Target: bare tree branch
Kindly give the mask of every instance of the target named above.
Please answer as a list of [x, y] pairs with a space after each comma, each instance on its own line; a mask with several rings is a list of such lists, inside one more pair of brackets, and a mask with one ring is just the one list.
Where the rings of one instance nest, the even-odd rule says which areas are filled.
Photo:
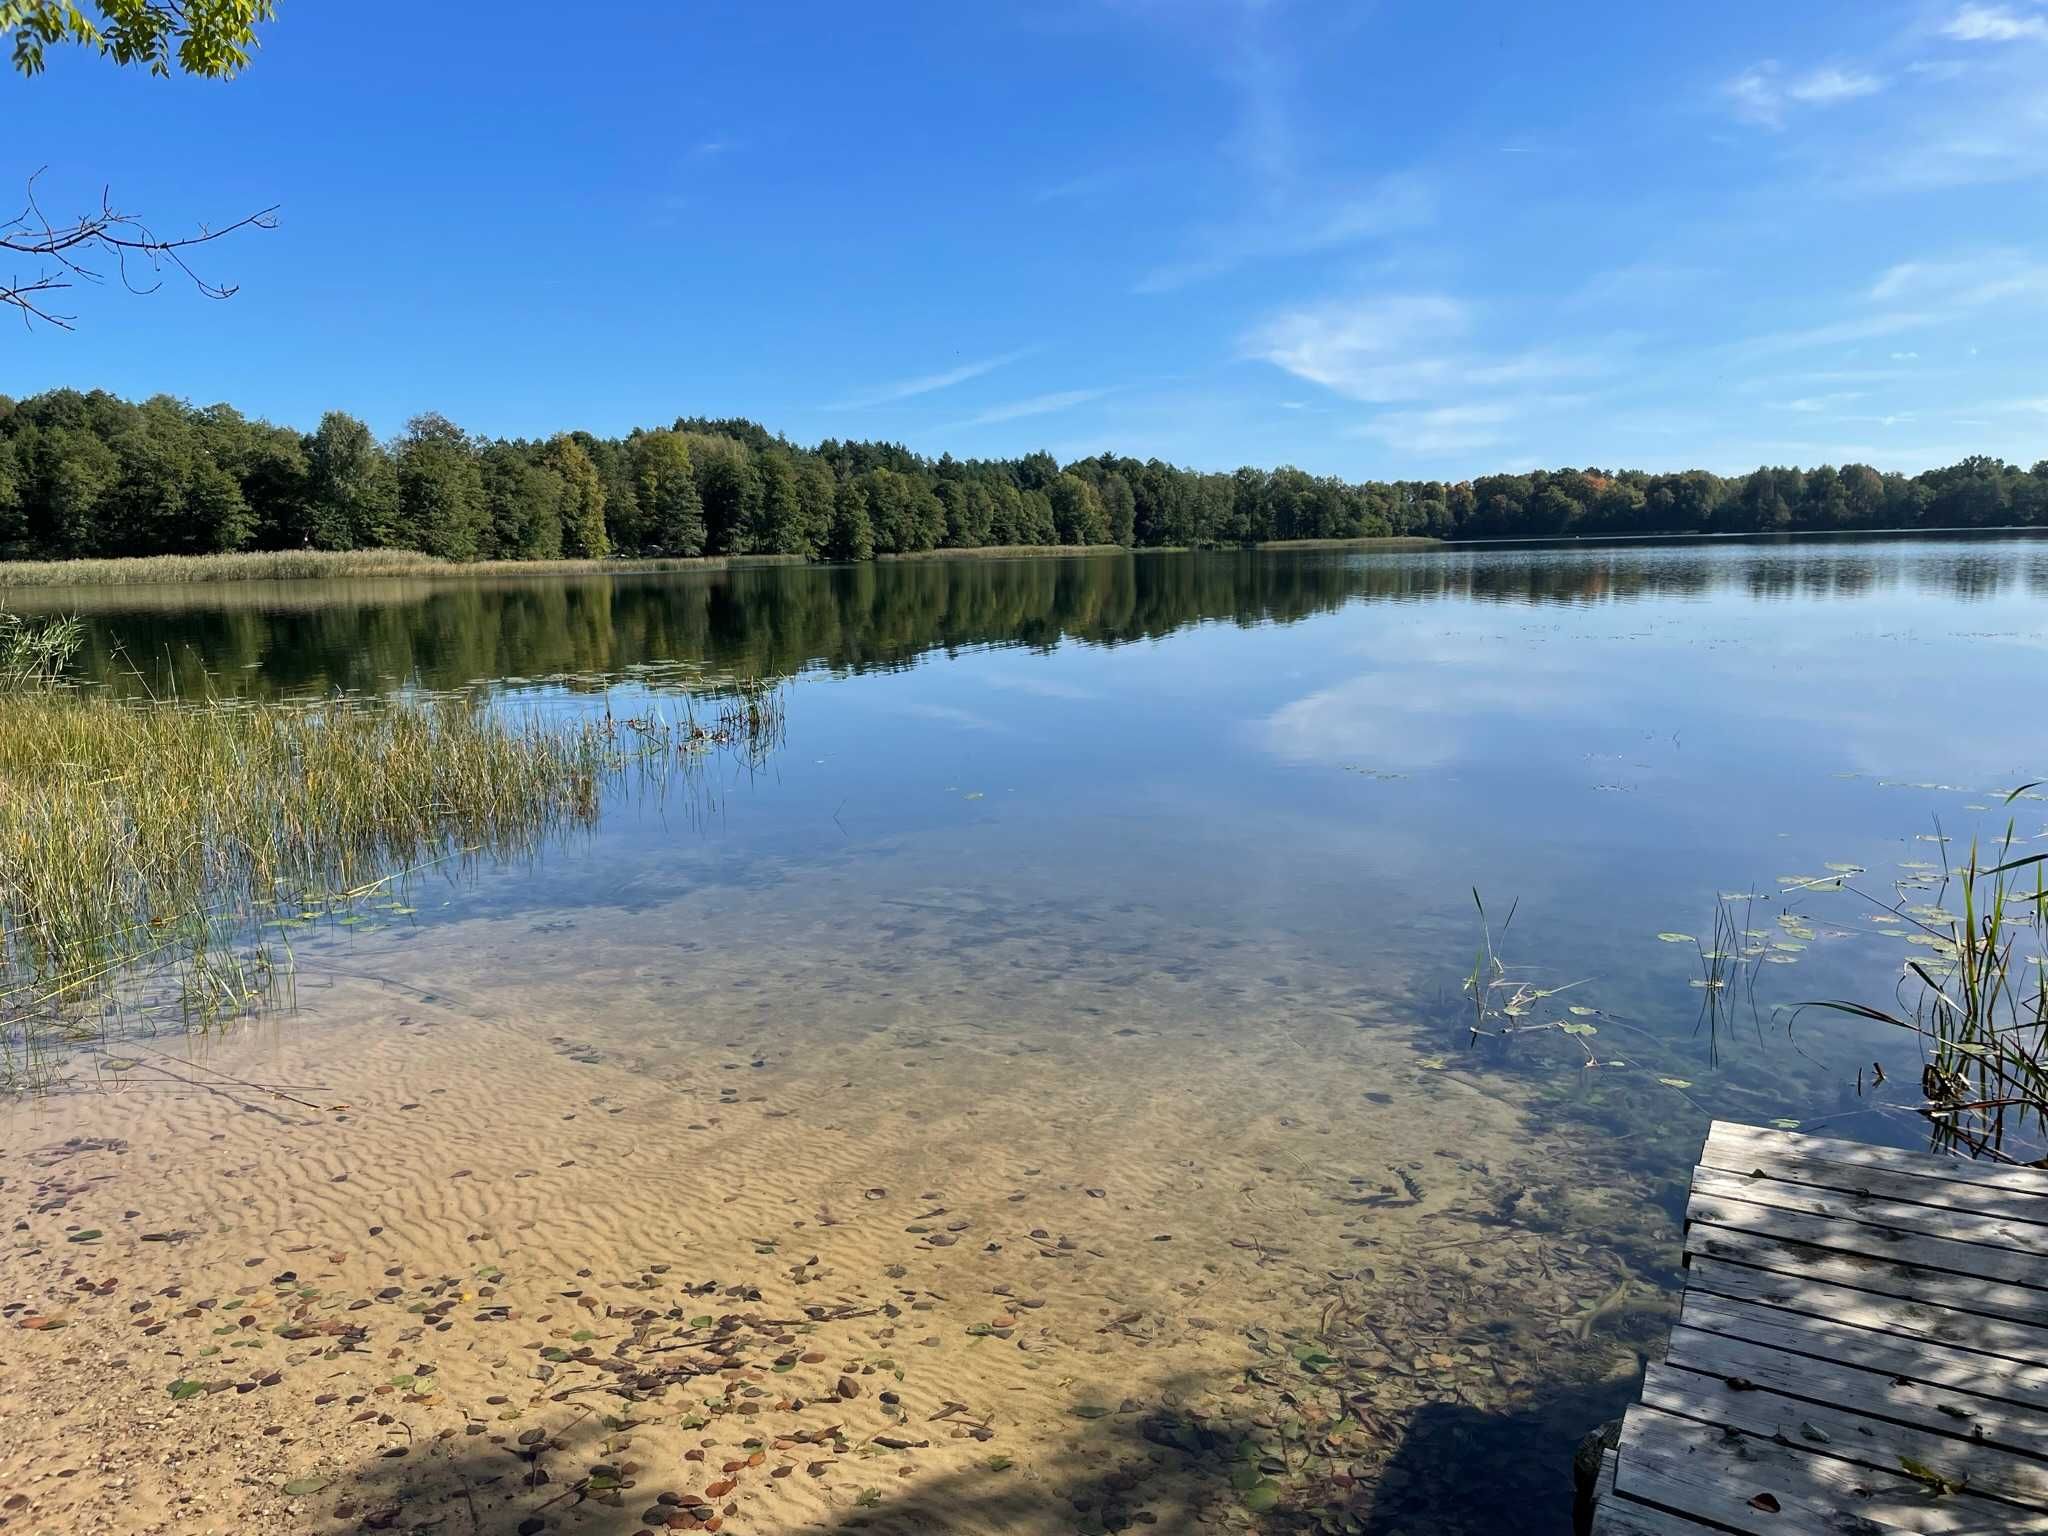
[[37, 259], [40, 267], [32, 277], [0, 278], [0, 306], [14, 306], [29, 328], [38, 320], [69, 331], [76, 317], [49, 309], [49, 296], [81, 282], [102, 283], [109, 263], [131, 293], [155, 292], [169, 271], [181, 272], [206, 297], [225, 300], [237, 291], [236, 285], [215, 283], [200, 275], [188, 262], [186, 252], [246, 228], [275, 229], [278, 223], [276, 204], [216, 229], [202, 224], [194, 234], [169, 238], [157, 236], [138, 216], [116, 210], [104, 189], [100, 209], [61, 224], [50, 221], [38, 202], [35, 184], [42, 171], [29, 178], [26, 208], [0, 225], [0, 250]]

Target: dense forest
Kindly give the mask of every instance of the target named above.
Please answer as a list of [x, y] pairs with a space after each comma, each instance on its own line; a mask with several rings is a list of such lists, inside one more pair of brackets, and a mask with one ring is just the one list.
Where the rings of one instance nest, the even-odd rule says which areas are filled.
[[1442, 481], [1347, 482], [1290, 468], [1204, 473], [1105, 453], [1062, 465], [1043, 452], [1011, 460], [928, 459], [895, 444], [831, 440], [803, 449], [749, 421], [690, 418], [616, 439], [569, 431], [545, 441], [477, 438], [438, 414], [419, 415], [389, 443], [347, 413], [329, 412], [311, 434], [250, 419], [226, 405], [198, 407], [162, 395], [136, 405], [102, 392], [53, 391], [17, 402], [0, 396], [0, 558], [56, 558], [275, 549], [408, 548], [449, 559], [780, 554], [854, 561], [880, 554], [999, 545], [1203, 546], [1412, 534], [1461, 538], [2048, 524], [2048, 460], [2026, 470], [1983, 456], [1909, 477], [1860, 465], [1758, 469], [1747, 476], [1568, 469]]

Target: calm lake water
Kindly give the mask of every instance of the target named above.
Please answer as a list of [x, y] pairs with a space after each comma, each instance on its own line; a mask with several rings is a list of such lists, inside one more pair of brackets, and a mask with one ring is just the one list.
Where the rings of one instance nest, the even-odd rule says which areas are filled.
[[[1420, 553], [1317, 552], [915, 562], [466, 583], [294, 583], [20, 594], [18, 606], [76, 609], [90, 623], [86, 670], [121, 687], [276, 695], [485, 688], [517, 707], [675, 708], [674, 683], [698, 675], [791, 675], [788, 741], [759, 774], [718, 778], [710, 821], [674, 805], [619, 804], [595, 837], [467, 892], [461, 906], [548, 912], [772, 884], [795, 913], [827, 884], [838, 907], [814, 916], [891, 939], [924, 925], [967, 950], [999, 933], [1039, 927], [1078, 948], [1195, 968], [1227, 988], [1232, 944], [1255, 936], [1438, 1029], [1418, 1046], [1434, 1054], [1466, 1044], [1460, 987], [1481, 936], [1475, 889], [1495, 918], [1503, 960], [1543, 987], [1578, 981], [1577, 997], [1632, 1027], [1630, 1071], [1546, 1086], [1557, 1110], [1632, 1129], [1643, 1112], [1682, 1150], [1712, 1114], [1788, 1119], [1870, 1139], [1912, 1142], [1917, 1126], [1855, 1095], [1855, 1065], [1891, 1042], [1809, 1016], [1803, 1051], [1787, 1049], [1782, 1009], [1815, 997], [1888, 991], [1902, 950], [1830, 891], [1798, 893], [1791, 904], [1824, 928], [1741, 999], [1746, 1035], [1701, 1029], [1698, 951], [1658, 933], [1710, 934], [1719, 893], [1759, 892], [1747, 926], [1771, 929], [1783, 878], [1858, 865], [1864, 887], [1887, 895], [1898, 868], [2017, 824], [2020, 838], [2048, 836], [2048, 803], [1998, 797], [2048, 768], [2032, 697], [2048, 656], [2048, 540], [1982, 536], [1456, 548]], [[1459, 1065], [1541, 1077], [1585, 1054], [1552, 1042]], [[1116, 1015], [1115, 987], [1089, 1000], [1091, 1017]]]
[[[659, 1074], [710, 1037], [784, 1064], [864, 1038], [932, 1048], [936, 1080], [1003, 1112], [1004, 1078], [978, 1077], [959, 1043], [1042, 1057], [1046, 1120], [1074, 1145], [1152, 1115], [1196, 1145], [1243, 1106], [1305, 1170], [1375, 1112], [1475, 1117], [1470, 1162], [1441, 1175], [1472, 1219], [1569, 1239], [1529, 1258], [1548, 1282], [1559, 1253], [1580, 1272], [1532, 1328], [1491, 1322], [1497, 1354], [1418, 1352], [1401, 1454], [1413, 1515], [1459, 1530], [1473, 1500], [1440, 1474], [1490, 1444], [1509, 1460], [1491, 1518], [1558, 1483], [1561, 1436], [1628, 1397], [1627, 1364], [1667, 1320], [1653, 1309], [1604, 1338], [1603, 1292], [1617, 1315], [1671, 1281], [1686, 1171], [1713, 1116], [1913, 1145], [1923, 1133], [1889, 1093], [1918, 1079], [1910, 1043], [1792, 1008], [1818, 997], [1888, 998], [1907, 947], [1849, 892], [1783, 886], [1841, 870], [1878, 897], [1978, 834], [2048, 838], [2048, 801], [2001, 796], [2048, 771], [2037, 700], [2048, 657], [2048, 540], [1979, 536], [951, 561], [451, 584], [313, 584], [23, 595], [88, 619], [90, 669], [115, 686], [283, 695], [410, 688], [488, 690], [509, 708], [675, 710], [692, 676], [788, 674], [787, 740], [753, 773], [724, 763], [690, 795], [622, 796], [596, 830], [516, 866], [437, 882], [404, 932], [336, 933], [305, 948], [307, 970], [368, 965], [427, 989], [450, 954], [435, 933], [485, 933], [493, 985], [577, 995], [578, 1034]], [[1462, 984], [1484, 939], [1476, 890], [1511, 978], [1560, 992], [1531, 1013], [1553, 1027], [1473, 1048]], [[1710, 999], [1694, 934], [1710, 944], [1719, 900], [1756, 892], [1732, 909], [1771, 961]], [[1000, 1118], [947, 1121], [945, 1159], [976, 1159], [1028, 1141]], [[1155, 1221], [1225, 1222], [1217, 1196], [1158, 1186]], [[1540, 1143], [1571, 1150], [1504, 1192], [1499, 1180]], [[1141, 1035], [1173, 1050], [1116, 1066], [1105, 1044]], [[1425, 1242], [1376, 1267], [1419, 1275]], [[650, 1001], [654, 974], [688, 1002]]]

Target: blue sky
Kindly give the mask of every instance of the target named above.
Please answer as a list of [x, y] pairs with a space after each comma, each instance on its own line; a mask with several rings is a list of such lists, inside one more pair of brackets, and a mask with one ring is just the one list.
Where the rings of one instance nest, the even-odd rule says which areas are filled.
[[1112, 450], [1210, 468], [1288, 462], [1349, 477], [1448, 476], [1560, 463], [1661, 468], [1855, 460], [1912, 470], [1981, 450], [2031, 464], [2048, 443], [2048, 0], [1771, 4], [1340, 4], [1325, 0], [1022, 0], [1009, 4], [440, 3], [284, 1], [249, 72], [233, 83], [159, 82], [72, 55], [35, 80], [0, 82], [11, 174], [33, 171], [53, 215], [111, 196], [165, 228], [282, 203], [282, 227], [212, 248], [202, 270], [242, 288], [222, 304], [173, 285], [146, 299], [110, 287], [66, 299], [80, 326], [0, 338], [0, 392], [68, 385], [223, 401], [302, 427], [340, 406], [387, 433], [429, 408], [483, 433], [615, 432], [684, 414], [749, 415], [797, 439], [880, 437], [959, 456]]

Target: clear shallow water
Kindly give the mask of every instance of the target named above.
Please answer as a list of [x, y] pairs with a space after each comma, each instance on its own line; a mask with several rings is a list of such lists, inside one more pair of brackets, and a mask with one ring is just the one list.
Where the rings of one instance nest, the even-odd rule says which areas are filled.
[[[1660, 1063], [1682, 1062], [1714, 1108], [1709, 1038], [1695, 1040], [1697, 955], [1653, 940], [1657, 931], [1710, 932], [1715, 896], [1855, 862], [1879, 892], [1899, 862], [1930, 856], [1933, 817], [1958, 847], [2011, 814], [1991, 794], [2048, 770], [2031, 697], [2048, 654], [2048, 541], [2020, 536], [1454, 548], [1417, 554], [1311, 553], [929, 562], [464, 584], [296, 584], [23, 595], [89, 619], [89, 669], [121, 686], [272, 693], [481, 686], [547, 708], [601, 691], [622, 715], [647, 703], [631, 669], [653, 663], [795, 676], [788, 742], [762, 775], [718, 789], [715, 821], [620, 804], [595, 839], [473, 899], [543, 909], [774, 880], [801, 903], [807, 871], [829, 870], [856, 907], [943, 890], [956, 910], [1073, 913], [1079, 942], [1116, 943], [1115, 912], [1143, 911], [1186, 931], [1283, 938], [1382, 996], [1445, 1016], [1478, 937], [1475, 886], [1497, 917], [1519, 902], [1503, 951], [1653, 1031]], [[1836, 938], [1762, 978], [1765, 1007], [1889, 981], [1899, 948]], [[1798, 1078], [1764, 1111], [1805, 1121], [1846, 1107], [1793, 1053], [1752, 1049], [1723, 1064], [1740, 1079]], [[2021, 837], [2048, 830], [2048, 802], [2016, 806]], [[1865, 1115], [1855, 1133], [1896, 1139], [1893, 1121]], [[1798, 904], [1821, 916], [1851, 906], [1819, 894]]]
[[[541, 911], [669, 900], [707, 887], [777, 885], [794, 912], [828, 871], [840, 922], [944, 925], [1044, 913], [1083, 945], [1129, 946], [1133, 913], [1187, 934], [1281, 940], [1460, 1041], [1455, 995], [1479, 936], [1475, 887], [1498, 919], [1518, 903], [1501, 951], [1545, 985], [1584, 978], [1583, 1001], [1635, 1023], [1638, 1064], [1696, 1084], [1679, 1117], [1795, 1118], [1878, 1139], [1911, 1138], [1913, 1127], [1842, 1101], [1840, 1063], [1890, 1045], [1811, 1017], [1814, 1044], [1856, 1048], [1824, 1070], [1754, 1028], [1772, 1006], [1888, 986], [1899, 955], [1847, 900], [1815, 892], [1794, 905], [1845, 930], [1760, 976], [1747, 1050], [1700, 1032], [1697, 953], [1655, 933], [1710, 933], [1717, 892], [1764, 892], [1748, 924], [1770, 929], [1781, 878], [1854, 862], [1882, 894], [1900, 862], [1936, 856], [1934, 818], [1957, 848], [2012, 816], [1993, 794], [2048, 770], [2031, 697], [2048, 654], [2048, 541], [2020, 536], [1453, 548], [1409, 555], [1336, 552], [925, 562], [465, 584], [285, 584], [41, 594], [89, 619], [88, 670], [120, 686], [261, 693], [484, 687], [522, 705], [648, 707], [636, 667], [795, 675], [788, 741], [762, 774], [713, 785], [711, 824], [675, 805], [618, 804], [595, 838], [468, 899]], [[1617, 1096], [1613, 1075], [1572, 1087], [1575, 1113]], [[2048, 801], [2016, 806], [2021, 837], [2048, 832]], [[1490, 1071], [1546, 1071], [1557, 1051], [1523, 1051]]]
[[[1065, 1144], [1112, 1146], [1128, 1178], [1158, 1176], [1160, 1223], [1240, 1244], [1242, 1212], [1165, 1176], [1214, 1132], [1295, 1203], [1279, 1227], [1324, 1276], [1371, 1231], [1386, 1250], [1352, 1279], [1393, 1338], [1361, 1346], [1418, 1364], [1378, 1408], [1404, 1430], [1393, 1462], [1419, 1489], [1407, 1510], [1470, 1529], [1556, 1484], [1560, 1438], [1626, 1393], [1629, 1350], [1655, 1342], [1659, 1315], [1578, 1327], [1617, 1278], [1650, 1290], [1671, 1273], [1684, 1176], [1712, 1115], [1912, 1143], [1918, 1122], [1856, 1089], [1861, 1065], [1909, 1066], [1903, 1043], [1787, 1008], [1814, 997], [1887, 996], [1905, 950], [1838, 892], [1796, 897], [1816, 936], [1703, 1024], [1697, 952], [1658, 933], [1710, 934], [1719, 892], [1763, 892], [1746, 925], [1779, 933], [1780, 879], [1855, 863], [1880, 894], [1901, 864], [1935, 858], [1934, 819], [1959, 847], [1979, 827], [2048, 834], [2048, 802], [1996, 797], [2048, 767], [2033, 705], [2048, 648], [2048, 541], [1978, 538], [946, 562], [509, 583], [61, 593], [92, 625], [92, 666], [116, 685], [284, 693], [407, 686], [489, 688], [516, 708], [675, 707], [632, 670], [655, 662], [794, 675], [786, 742], [757, 774], [720, 767], [711, 807], [622, 796], [593, 835], [419, 900], [424, 926], [333, 936], [304, 957], [431, 990], [446, 978], [530, 1014], [537, 1039], [570, 1034], [652, 1082], [686, 1083], [708, 1049], [745, 1046], [774, 1092], [797, 1092], [814, 1057], [877, 1107], [899, 1109], [864, 1051], [891, 1050], [929, 1086], [893, 1135], [943, 1162], [1013, 1150], [1051, 1164]], [[1516, 975], [1563, 993], [1541, 1017], [1594, 1021], [1582, 1043], [1553, 1030], [1473, 1051], [1459, 987], [1480, 941], [1476, 886]], [[1514, 1280], [1426, 1326], [1463, 1238], [1429, 1230], [1496, 1232]], [[1447, 1118], [1473, 1126], [1464, 1161], [1396, 1163], [1378, 1139]], [[1457, 1503], [1455, 1468], [1473, 1436], [1511, 1462], [1492, 1516]], [[1401, 1166], [1428, 1189], [1410, 1237], [1347, 1183]], [[1436, 1351], [1442, 1332], [1494, 1341], [1503, 1371]], [[1542, 1295], [1542, 1317], [1508, 1321], [1503, 1296]], [[1332, 1164], [1347, 1142], [1376, 1148], [1371, 1168]], [[1308, 1287], [1286, 1305], [1320, 1313], [1328, 1298]]]

